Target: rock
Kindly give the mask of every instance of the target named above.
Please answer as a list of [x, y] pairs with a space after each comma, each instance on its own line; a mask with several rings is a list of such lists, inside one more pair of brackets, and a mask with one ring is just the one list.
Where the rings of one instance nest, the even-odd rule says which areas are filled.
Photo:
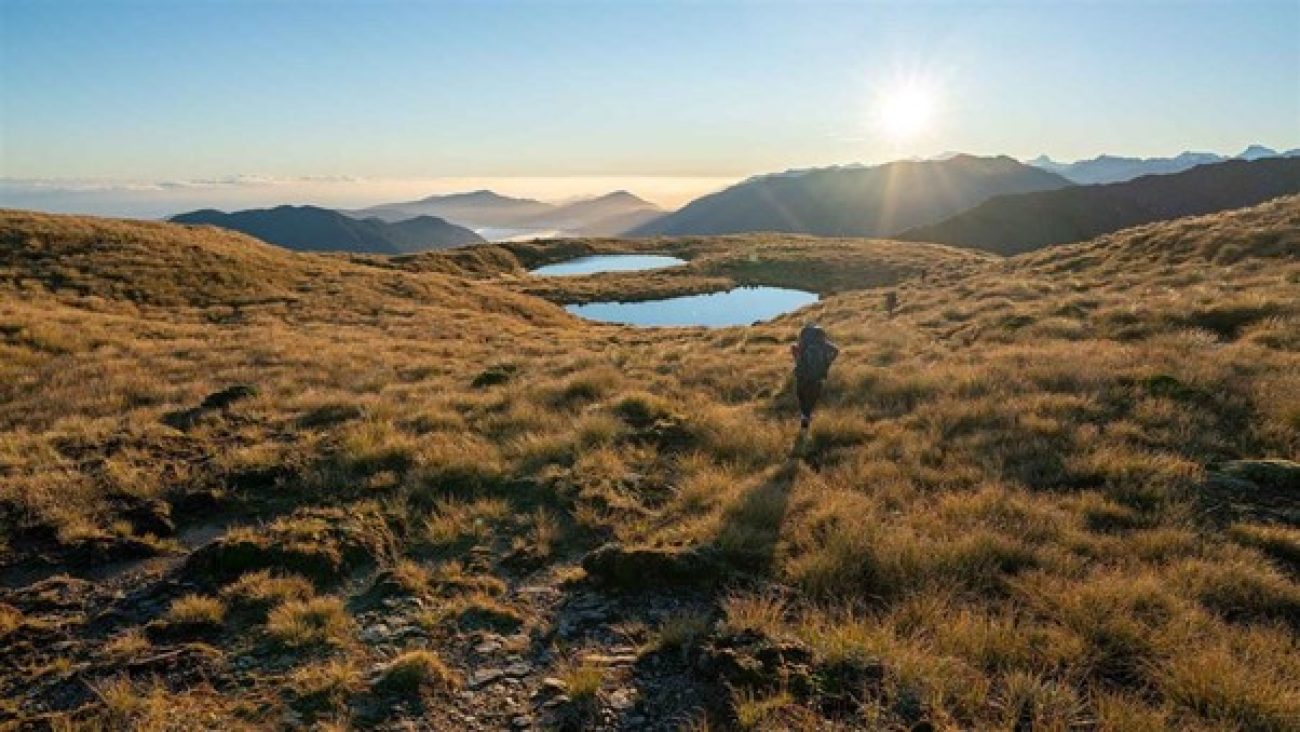
[[1233, 479], [1247, 481], [1265, 489], [1300, 494], [1300, 464], [1286, 459], [1254, 459], [1230, 461], [1216, 466], [1215, 472]]
[[620, 666], [631, 665], [636, 662], [638, 657], [634, 654], [611, 655], [609, 654], [588, 654], [583, 657], [583, 663], [596, 666]]
[[504, 670], [497, 668], [485, 668], [472, 672], [469, 678], [469, 686], [476, 689], [484, 687], [502, 679], [505, 675]]
[[525, 729], [530, 727], [533, 723], [532, 717], [525, 715], [521, 715], [513, 718], [511, 722], [512, 726], [517, 729]]
[[504, 670], [505, 675], [516, 678], [525, 676], [532, 672], [532, 667], [528, 664], [524, 662], [518, 662], [509, 665]]
[[502, 645], [499, 641], [489, 640], [480, 643], [473, 647], [474, 652], [482, 655], [486, 655], [496, 653], [502, 649]]
[[561, 679], [554, 677], [546, 677], [542, 679], [541, 684], [538, 690], [538, 694], [562, 694], [568, 691], [568, 684]]
[[659, 588], [666, 586], [697, 585], [715, 581], [724, 573], [724, 565], [715, 549], [704, 547], [682, 549], [664, 548], [628, 548], [616, 543], [610, 543], [592, 551], [583, 558], [582, 565], [591, 579], [599, 583], [624, 589], [638, 589]]
[[410, 624], [406, 624], [398, 627], [392, 630], [392, 636], [397, 639], [404, 639], [416, 636], [424, 636], [428, 634], [424, 629], [418, 626]]
[[358, 633], [358, 637], [363, 643], [370, 644], [376, 644], [386, 639], [390, 634], [389, 628], [382, 622], [377, 624], [364, 628]]
[[618, 711], [624, 711], [630, 709], [635, 706], [636, 700], [636, 694], [633, 690], [627, 689], [620, 689], [613, 692], [609, 698], [609, 703], [610, 707]]

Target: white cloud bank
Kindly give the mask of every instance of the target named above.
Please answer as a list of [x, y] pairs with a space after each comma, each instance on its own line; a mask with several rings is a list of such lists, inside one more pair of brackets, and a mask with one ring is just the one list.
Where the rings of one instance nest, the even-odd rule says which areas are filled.
[[677, 208], [692, 199], [736, 182], [735, 178], [627, 176], [555, 177], [473, 177], [414, 179], [372, 179], [343, 176], [281, 177], [254, 174], [190, 180], [140, 181], [101, 179], [34, 179], [0, 178], [0, 208], [32, 209], [51, 212], [156, 219], [199, 208], [232, 210], [290, 204], [308, 204], [334, 208], [356, 208], [377, 204], [417, 199], [430, 195], [489, 189], [504, 195], [559, 201], [604, 194], [616, 190], [627, 190], [666, 208]]

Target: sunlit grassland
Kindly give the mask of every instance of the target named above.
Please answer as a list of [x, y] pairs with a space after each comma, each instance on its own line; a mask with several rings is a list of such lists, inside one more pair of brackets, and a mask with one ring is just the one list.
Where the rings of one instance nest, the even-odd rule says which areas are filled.
[[[214, 588], [172, 602], [147, 627], [157, 643], [188, 633], [230, 656], [255, 648], [299, 649], [295, 662], [220, 692], [105, 681], [75, 720], [150, 727], [171, 708], [246, 720], [275, 718], [288, 699], [319, 698], [324, 722], [361, 694], [449, 694], [461, 677], [436, 650], [409, 650], [368, 681], [357, 670], [376, 661], [356, 638], [354, 576], [382, 575], [390, 591], [421, 597], [431, 633], [527, 630], [540, 621], [506, 591], [510, 572], [537, 571], [579, 582], [581, 556], [609, 540], [643, 548], [716, 548], [730, 572], [715, 617], [686, 614], [659, 630], [658, 646], [678, 651], [717, 633], [749, 630], [807, 645], [820, 663], [878, 663], [882, 681], [849, 722], [891, 729], [928, 719], [941, 728], [1294, 729], [1300, 717], [1300, 535], [1296, 510], [1209, 503], [1205, 486], [1218, 463], [1241, 458], [1300, 458], [1300, 198], [1236, 212], [1162, 224], [1005, 261], [938, 247], [777, 237], [542, 244], [389, 260], [289, 254], [217, 231], [10, 213], [0, 214], [0, 558], [17, 567], [41, 552], [71, 566], [182, 551], [140, 518], [141, 506], [184, 528], [229, 515], [242, 520], [185, 567]], [[809, 310], [754, 328], [642, 330], [582, 323], [549, 302], [713, 288], [731, 282], [809, 287], [829, 296]], [[821, 321], [843, 350], [800, 458], [795, 460], [787, 343], [807, 318]], [[692, 260], [683, 272], [539, 282], [521, 269], [561, 254], [653, 248]], [[737, 691], [732, 722], [744, 727], [817, 725], [817, 705], [784, 691]], [[91, 665], [145, 651], [151, 640], [129, 628], [84, 639]], [[558, 666], [573, 694], [594, 701], [607, 679], [578, 660]], [[226, 406], [202, 408], [205, 398], [235, 384], [253, 391]], [[0, 604], [0, 636], [22, 631], [23, 615]], [[892, 318], [881, 305], [885, 285], [900, 295]], [[27, 678], [0, 683], [4, 696], [17, 698]]]

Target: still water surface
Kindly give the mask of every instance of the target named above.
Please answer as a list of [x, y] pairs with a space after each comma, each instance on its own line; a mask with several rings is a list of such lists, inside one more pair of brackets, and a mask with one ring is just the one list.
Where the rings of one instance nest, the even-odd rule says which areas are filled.
[[569, 312], [590, 320], [640, 326], [697, 326], [718, 327], [746, 325], [764, 321], [814, 303], [819, 299], [816, 293], [778, 287], [740, 287], [728, 291], [637, 302], [597, 302], [565, 306]]
[[643, 255], [620, 254], [616, 255], [596, 255], [586, 256], [558, 263], [547, 265], [531, 270], [532, 274], [542, 276], [569, 276], [591, 274], [606, 272], [622, 272], [658, 269], [686, 264], [685, 260], [675, 257], [659, 255]]

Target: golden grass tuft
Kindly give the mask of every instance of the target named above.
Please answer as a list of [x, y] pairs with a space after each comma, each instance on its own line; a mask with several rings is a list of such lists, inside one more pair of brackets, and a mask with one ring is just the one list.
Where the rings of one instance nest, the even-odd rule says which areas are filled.
[[266, 615], [274, 607], [289, 602], [306, 600], [314, 596], [314, 587], [307, 579], [296, 575], [278, 575], [267, 569], [246, 573], [234, 582], [222, 588], [219, 595], [233, 611], [250, 614], [259, 620], [265, 619]]
[[189, 594], [176, 599], [169, 607], [164, 619], [170, 626], [200, 628], [216, 628], [221, 626], [225, 618], [226, 608], [223, 602], [218, 598], [194, 594]]
[[402, 653], [387, 664], [382, 670], [377, 682], [378, 689], [395, 693], [410, 694], [423, 689], [444, 690], [457, 689], [460, 684], [460, 679], [442, 660], [436, 653], [428, 650], [414, 650]]
[[292, 648], [300, 648], [316, 646], [342, 646], [351, 642], [354, 623], [341, 600], [331, 597], [316, 597], [305, 600], [292, 600], [275, 607], [268, 616], [266, 626], [267, 635], [277, 643]]

